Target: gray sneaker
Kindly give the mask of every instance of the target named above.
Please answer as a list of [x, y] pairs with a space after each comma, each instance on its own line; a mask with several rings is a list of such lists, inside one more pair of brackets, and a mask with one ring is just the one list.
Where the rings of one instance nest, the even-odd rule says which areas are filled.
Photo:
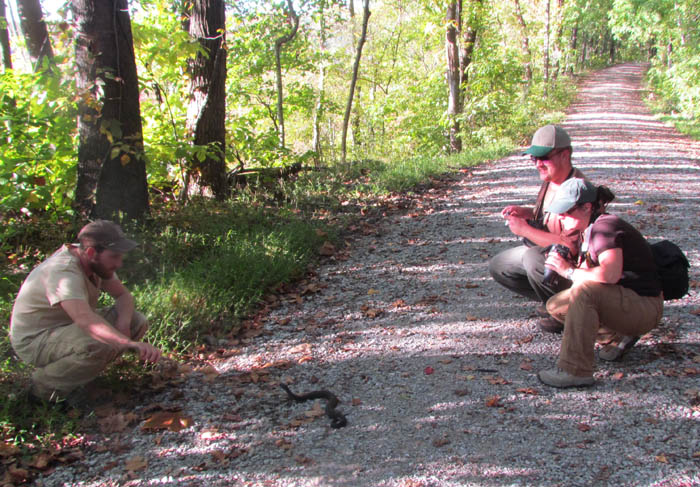
[[540, 371], [537, 375], [541, 382], [547, 385], [559, 388], [578, 387], [587, 387], [594, 384], [594, 380], [592, 376], [588, 376], [584, 377], [580, 376], [575, 376], [557, 367], [558, 368]]

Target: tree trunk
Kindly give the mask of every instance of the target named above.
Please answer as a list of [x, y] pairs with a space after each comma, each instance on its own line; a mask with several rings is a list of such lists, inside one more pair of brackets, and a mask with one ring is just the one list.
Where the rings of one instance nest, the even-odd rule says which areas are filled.
[[[326, 66], [325, 59], [321, 59], [319, 66], [318, 91], [315, 106], [313, 120], [313, 132], [312, 149], [315, 153], [315, 161], [317, 167], [320, 163], [322, 155], [321, 146], [321, 122], [323, 118], [325, 91]], [[320, 51], [322, 58], [326, 51], [326, 40], [325, 4], [325, 0], [320, 0], [319, 8]]]
[[461, 1], [452, 1], [448, 4], [446, 18], [446, 39], [445, 43], [447, 56], [448, 116], [451, 122], [449, 129], [449, 153], [461, 152], [462, 148], [462, 143], [459, 132], [460, 128], [458, 116], [462, 113], [461, 82], [460, 55], [459, 51], [458, 38], [459, 29], [461, 24]]
[[78, 160], [78, 178], [75, 204], [82, 213], [93, 217], [118, 220], [139, 218], [148, 211], [148, 197], [137, 77], [127, 0], [72, 0], [71, 6], [76, 25], [76, 40], [77, 86], [80, 97], [78, 119], [79, 137]]
[[[477, 25], [471, 25], [471, 23], [463, 28], [462, 39], [462, 43], [460, 49], [460, 63], [461, 83], [464, 91], [464, 85], [468, 80], [468, 68], [472, 62], [474, 49], [476, 44], [478, 32]], [[477, 0], [480, 8], [483, 3], [483, 0]], [[467, 99], [463, 95], [463, 100]]]
[[227, 180], [225, 152], [226, 87], [225, 12], [224, 0], [195, 0], [190, 3], [187, 20], [184, 24], [188, 29], [190, 36], [198, 42], [204, 52], [198, 52], [195, 58], [189, 61], [190, 87], [190, 97], [187, 115], [187, 130], [192, 136], [193, 144], [207, 147], [207, 153], [203, 158], [194, 156], [189, 162], [187, 179], [185, 188], [186, 194], [193, 190], [202, 194], [208, 188], [216, 199], [223, 200], [229, 195], [229, 185]]
[[366, 40], [368, 23], [371, 13], [369, 9], [369, 0], [363, 0], [363, 10], [362, 31], [358, 43], [354, 62], [349, 94], [344, 116], [342, 128], [341, 149], [341, 159], [342, 163], [346, 163], [347, 153], [347, 134], [353, 99], [358, 76], [361, 57], [363, 46]]
[[570, 46], [572, 52], [574, 57], [573, 65], [570, 65], [569, 69], [569, 73], [573, 75], [575, 64], [576, 66], [577, 58], [576, 52], [578, 45], [578, 22], [574, 27], [572, 31]]
[[2, 51], [2, 58], [3, 66], [5, 71], [12, 69], [11, 48], [9, 39], [8, 22], [6, 11], [5, 0], [0, 0], [0, 48]]
[[548, 96], [548, 90], [550, 78], [550, 46], [551, 12], [550, 13], [551, 5], [551, 0], [546, 0], [546, 22], [544, 62], [544, 97], [547, 98]]
[[39, 0], [17, 0], [18, 11], [20, 20], [20, 24], [25, 38], [28, 51], [36, 72], [42, 68], [44, 58], [50, 62], [53, 60], [53, 52], [46, 24], [43, 18], [43, 14]]
[[563, 6], [564, 0], [558, 0], [556, 21], [557, 28], [554, 43], [554, 70], [552, 78], [555, 80], [557, 79], [561, 68], [561, 54], [562, 52], [561, 43], [563, 32]]
[[523, 50], [526, 56], [525, 70], [526, 74], [526, 81], [529, 87], [532, 80], [532, 66], [531, 68], [532, 56], [529, 44], [529, 40], [527, 28], [522, 12], [520, 2], [519, 0], [513, 0], [516, 8], [516, 16], [521, 28], [523, 37], [522, 42]]
[[292, 29], [290, 33], [277, 39], [274, 47], [276, 66], [277, 103], [278, 131], [280, 147], [285, 148], [286, 144], [285, 139], [285, 131], [283, 111], [283, 89], [281, 67], [281, 50], [283, 45], [291, 41], [296, 35], [299, 25], [299, 19], [292, 5], [292, 0], [287, 0], [287, 4], [289, 13], [289, 18], [292, 23]]

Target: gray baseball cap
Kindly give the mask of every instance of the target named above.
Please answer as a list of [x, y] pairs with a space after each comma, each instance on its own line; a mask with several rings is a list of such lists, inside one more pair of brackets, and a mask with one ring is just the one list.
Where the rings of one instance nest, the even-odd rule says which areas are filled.
[[560, 185], [554, 198], [545, 209], [548, 213], [563, 214], [571, 210], [574, 206], [586, 203], [591, 203], [597, 200], [597, 187], [584, 179], [576, 178], [570, 178]]
[[553, 125], [546, 125], [536, 131], [532, 139], [531, 146], [523, 153], [532, 155], [536, 157], [544, 157], [554, 149], [570, 147], [572, 143], [567, 132], [561, 127]]

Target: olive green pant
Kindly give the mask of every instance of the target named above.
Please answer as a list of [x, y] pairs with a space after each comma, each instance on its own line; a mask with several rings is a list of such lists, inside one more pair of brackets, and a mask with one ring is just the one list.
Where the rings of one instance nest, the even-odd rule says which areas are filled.
[[[120, 352], [114, 347], [95, 340], [74, 323], [45, 331], [30, 342], [16, 351], [21, 359], [35, 366], [35, 370], [32, 375], [32, 391], [36, 396], [47, 400], [65, 397], [73, 390], [92, 381], [103, 371], [108, 364], [119, 356]], [[148, 329], [148, 321], [144, 315], [135, 311], [130, 326], [132, 340], [140, 340]], [[117, 319], [116, 309], [112, 307], [96, 311], [113, 326]]]
[[641, 296], [632, 290], [618, 285], [589, 282], [581, 282], [551, 297], [546, 304], [547, 310], [554, 318], [564, 321], [564, 329], [558, 364], [559, 368], [575, 376], [592, 376], [594, 365], [594, 348], [599, 329], [603, 327], [620, 335], [639, 336], [648, 332], [659, 324], [663, 310], [663, 300], [662, 296], [652, 297]]

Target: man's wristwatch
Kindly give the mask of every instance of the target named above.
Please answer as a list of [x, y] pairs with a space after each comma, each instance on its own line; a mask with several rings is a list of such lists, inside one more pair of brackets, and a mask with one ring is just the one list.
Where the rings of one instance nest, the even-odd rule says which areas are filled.
[[575, 269], [574, 267], [570, 268], [564, 273], [564, 277], [569, 280], [572, 280]]

